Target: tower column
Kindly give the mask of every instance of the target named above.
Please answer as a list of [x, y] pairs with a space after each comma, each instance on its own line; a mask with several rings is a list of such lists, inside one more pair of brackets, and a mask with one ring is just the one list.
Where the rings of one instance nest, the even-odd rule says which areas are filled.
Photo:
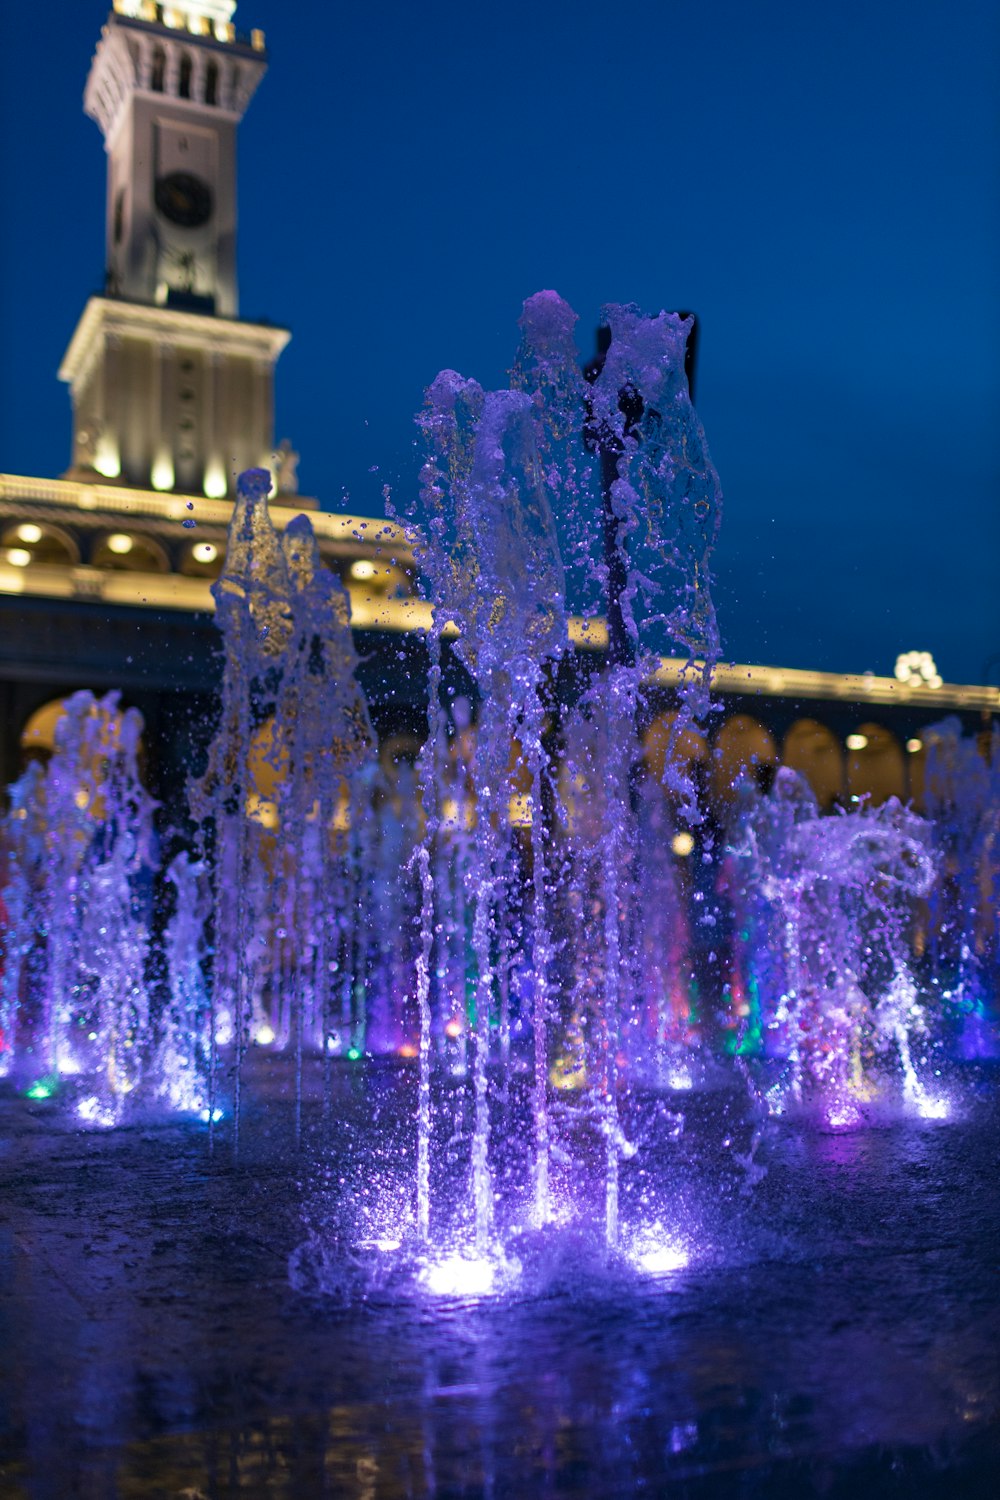
[[151, 394], [151, 429], [153, 458], [150, 479], [153, 488], [163, 491], [173, 489], [175, 481], [173, 430], [175, 375], [175, 351], [171, 341], [163, 340], [155, 346], [153, 363], [154, 375]]
[[121, 472], [121, 459], [118, 416], [118, 383], [121, 340], [115, 332], [106, 332], [103, 341], [103, 356], [100, 369], [97, 412], [98, 432], [94, 455], [94, 468], [106, 478], [117, 478]]

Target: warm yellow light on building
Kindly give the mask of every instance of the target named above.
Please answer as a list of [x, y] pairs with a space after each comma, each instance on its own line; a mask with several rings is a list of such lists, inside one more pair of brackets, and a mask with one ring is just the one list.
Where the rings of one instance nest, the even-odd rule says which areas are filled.
[[934, 689], [940, 688], [943, 683], [931, 652], [914, 650], [908, 652], [900, 653], [897, 657], [894, 669], [895, 678], [901, 683]]
[[29, 545], [37, 544], [42, 539], [42, 530], [36, 523], [23, 523], [17, 527], [16, 535], [19, 541]]
[[196, 562], [206, 565], [212, 563], [218, 555], [218, 549], [213, 543], [207, 542], [203, 542], [195, 545], [192, 549], [192, 556]]
[[364, 581], [372, 579], [375, 575], [376, 569], [375, 564], [371, 561], [367, 559], [359, 559], [352, 562], [350, 570], [351, 578], [360, 581]]
[[117, 478], [121, 473], [120, 455], [116, 438], [111, 433], [103, 433], [98, 440], [93, 465], [95, 470], [105, 478]]
[[133, 538], [128, 533], [114, 533], [108, 536], [106, 544], [109, 551], [118, 556], [124, 556], [132, 551], [134, 544]]
[[692, 853], [694, 846], [694, 837], [689, 831], [680, 831], [674, 835], [671, 841], [671, 848], [674, 854], [681, 857], [687, 857]]
[[868, 737], [860, 733], [854, 733], [846, 736], [846, 745], [849, 750], [854, 751], [860, 751], [867, 747], [868, 743]]
[[6, 557], [9, 564], [16, 567], [26, 567], [30, 564], [32, 559], [30, 551], [24, 548], [18, 547], [11, 547], [6, 550]]
[[919, 753], [923, 748], [923, 741], [919, 738], [909, 738], [906, 743], [906, 748], [909, 753], [914, 754]]
[[173, 488], [175, 479], [174, 468], [172, 458], [169, 453], [161, 451], [157, 456], [152, 466], [151, 477], [151, 484], [153, 489], [163, 492]]
[[532, 826], [532, 799], [530, 794], [515, 794], [509, 798], [508, 816], [511, 826], [526, 828]]
[[207, 498], [214, 499], [221, 499], [226, 496], [228, 487], [226, 474], [222, 464], [218, 459], [212, 459], [206, 466], [203, 483], [203, 491]]

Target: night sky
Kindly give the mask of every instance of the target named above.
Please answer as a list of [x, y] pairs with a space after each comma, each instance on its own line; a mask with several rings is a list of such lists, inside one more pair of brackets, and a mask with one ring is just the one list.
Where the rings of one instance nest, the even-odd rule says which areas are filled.
[[[727, 658], [805, 667], [889, 673], [899, 649], [931, 649], [947, 681], [982, 681], [987, 658], [1000, 651], [1000, 328], [997, 98], [1000, 94], [1000, 14], [994, 0], [852, 0], [836, 5], [707, 0], [509, 0], [504, 6], [440, 0], [331, 4], [313, 0], [240, 0], [237, 25], [265, 27], [272, 65], [241, 129], [241, 314], [289, 324], [295, 337], [278, 366], [278, 431], [301, 452], [300, 487], [328, 507], [380, 514], [385, 483], [403, 512], [415, 494], [418, 457], [411, 420], [426, 385], [442, 365], [497, 385], [514, 354], [521, 301], [536, 289], [553, 286], [577, 308], [586, 354], [603, 301], [697, 310], [702, 323], [697, 401], [726, 494], [716, 593]], [[100, 288], [103, 267], [104, 157], [99, 129], [81, 114], [82, 85], [105, 12], [99, 0], [9, 6], [0, 69], [3, 212], [0, 383], [0, 469], [54, 476], [69, 463], [69, 399], [55, 371], [88, 293]]]

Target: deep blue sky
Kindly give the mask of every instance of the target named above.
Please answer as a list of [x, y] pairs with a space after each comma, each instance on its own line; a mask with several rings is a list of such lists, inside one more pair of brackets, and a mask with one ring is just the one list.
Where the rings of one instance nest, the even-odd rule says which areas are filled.
[[[443, 0], [334, 4], [305, 0], [239, 0], [237, 24], [266, 28], [272, 66], [241, 129], [241, 312], [289, 324], [295, 336], [278, 368], [278, 432], [301, 450], [300, 486], [328, 506], [378, 513], [387, 481], [401, 510], [416, 489], [412, 415], [430, 378], [445, 364], [495, 385], [513, 356], [521, 300], [539, 287], [556, 287], [579, 311], [584, 343], [605, 300], [696, 309], [703, 324], [697, 400], [726, 494], [717, 597], [727, 656], [788, 665], [889, 672], [899, 648], [930, 648], [947, 680], [980, 681], [986, 657], [1000, 650], [1000, 213], [998, 209], [1000, 14], [994, 0], [850, 0], [830, 6], [763, 0], [509, 0], [502, 6]], [[0, 249], [0, 469], [55, 475], [69, 462], [69, 403], [54, 373], [87, 294], [99, 287], [103, 263], [103, 152], [99, 130], [81, 114], [81, 88], [105, 12], [99, 0], [63, 0], [55, 7], [10, 7], [0, 62], [0, 171], [5, 209]]]

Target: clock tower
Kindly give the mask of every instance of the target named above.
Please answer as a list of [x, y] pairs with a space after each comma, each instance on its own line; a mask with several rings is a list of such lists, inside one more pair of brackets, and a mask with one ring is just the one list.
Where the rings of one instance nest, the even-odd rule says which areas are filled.
[[236, 129], [267, 67], [262, 32], [238, 33], [233, 22], [235, 0], [180, 0], [173, 6], [146, 0], [115, 0], [93, 58], [84, 96], [85, 110], [101, 127], [107, 152], [106, 271], [104, 294], [90, 297], [59, 372], [73, 392], [74, 452], [69, 475], [222, 498], [233, 494], [236, 473], [244, 468], [273, 462], [273, 367], [289, 336], [285, 329], [239, 319], [236, 259]]

